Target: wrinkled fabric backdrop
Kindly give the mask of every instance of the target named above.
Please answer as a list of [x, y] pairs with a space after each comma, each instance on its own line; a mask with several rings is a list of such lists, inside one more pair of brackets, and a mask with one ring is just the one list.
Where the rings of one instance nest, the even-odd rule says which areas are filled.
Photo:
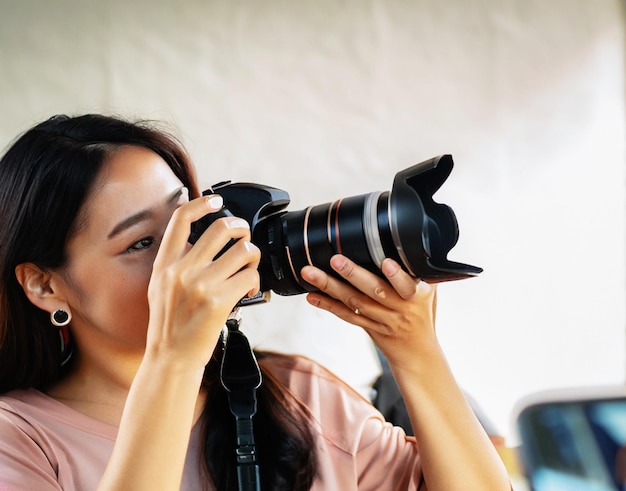
[[[458, 379], [506, 435], [509, 431], [512, 407], [526, 393], [556, 387], [623, 382], [625, 357], [625, 278], [624, 12], [618, 0], [484, 0], [480, 2], [423, 0], [213, 1], [169, 1], [0, 0], [0, 144], [4, 147], [20, 132], [54, 113], [102, 112], [169, 121], [192, 154], [204, 186], [223, 180], [259, 182], [289, 191], [292, 210], [357, 194], [389, 189], [396, 171], [442, 153], [452, 153], [457, 167], [436, 197], [456, 210], [461, 238], [448, 257], [485, 268], [479, 278], [439, 286], [438, 332]], [[303, 297], [274, 297], [270, 304], [246, 309], [242, 328], [258, 347], [303, 353], [322, 362], [364, 393], [379, 372], [379, 364], [365, 334], [307, 306]]]

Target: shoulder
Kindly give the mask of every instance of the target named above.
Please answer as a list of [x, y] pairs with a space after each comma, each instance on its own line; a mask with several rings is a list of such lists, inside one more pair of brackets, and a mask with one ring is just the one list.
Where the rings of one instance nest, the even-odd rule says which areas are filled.
[[[37, 484], [39, 486], [46, 482], [54, 482], [58, 462], [53, 451], [50, 439], [43, 428], [37, 423], [36, 408], [45, 396], [33, 390], [28, 391], [13, 391], [0, 396], [0, 484], [11, 489], [13, 484], [27, 482], [28, 486]], [[32, 487], [29, 489], [48, 489], [43, 486], [38, 488]]]
[[0, 395], [0, 444], [12, 445], [19, 440], [30, 443], [48, 455], [62, 451], [71, 451], [72, 446], [91, 445], [95, 444], [108, 446], [114, 442], [117, 432], [117, 428], [95, 420], [65, 405], [44, 393], [33, 389], [27, 390], [16, 390]]
[[49, 398], [39, 391], [32, 389], [27, 390], [14, 390], [0, 395], [0, 422], [3, 426], [12, 425], [21, 427], [32, 426], [31, 419], [36, 419], [36, 414], [41, 412], [46, 413], [50, 411], [49, 402], [46, 400]]
[[[111, 453], [117, 430], [116, 428], [94, 420], [74, 410], [51, 397], [34, 389], [8, 392], [0, 396], [0, 489], [23, 489], [22, 484], [26, 481], [25, 489], [95, 489], [98, 477], [102, 472]], [[17, 482], [20, 486], [14, 487]]]
[[5, 407], [28, 405], [35, 405], [37, 406], [42, 405], [51, 400], [51, 397], [38, 390], [32, 388], [30, 389], [16, 389], [0, 394], [0, 406]]
[[16, 390], [0, 395], [0, 445], [7, 447], [19, 445], [24, 449], [29, 446], [49, 454], [52, 450], [54, 438], [54, 428], [62, 423], [65, 418], [68, 422], [72, 419], [62, 411], [62, 405], [43, 393], [33, 389], [27, 390]]

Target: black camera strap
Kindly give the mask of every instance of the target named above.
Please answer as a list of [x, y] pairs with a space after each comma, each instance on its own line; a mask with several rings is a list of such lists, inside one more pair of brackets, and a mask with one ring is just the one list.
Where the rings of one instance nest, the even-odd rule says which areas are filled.
[[227, 389], [230, 409], [236, 420], [236, 429], [237, 443], [236, 454], [239, 491], [260, 491], [259, 467], [257, 463], [253, 427], [253, 420], [257, 407], [256, 391], [260, 386], [262, 382], [261, 372], [254, 354], [246, 337], [239, 329], [241, 321], [239, 314], [239, 308], [235, 308], [229, 317], [226, 323], [227, 330], [224, 334], [224, 353], [222, 361], [220, 376], [223, 387]]

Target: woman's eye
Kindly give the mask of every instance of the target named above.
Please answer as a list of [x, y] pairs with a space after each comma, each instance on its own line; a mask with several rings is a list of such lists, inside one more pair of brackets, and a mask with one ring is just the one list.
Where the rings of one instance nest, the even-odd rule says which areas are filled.
[[132, 244], [127, 250], [127, 252], [131, 253], [140, 251], [146, 249], [150, 247], [154, 244], [154, 240], [152, 237], [148, 237], [140, 240]]

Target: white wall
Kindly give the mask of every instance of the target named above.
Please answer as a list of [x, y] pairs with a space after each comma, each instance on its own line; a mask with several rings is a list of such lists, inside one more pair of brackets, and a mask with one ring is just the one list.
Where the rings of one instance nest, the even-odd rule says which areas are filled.
[[[624, 16], [619, 0], [486, 0], [482, 2], [419, 0], [267, 1], [108, 2], [29, 0], [0, 0], [0, 145], [5, 145], [19, 132], [50, 114], [101, 111], [168, 120], [178, 129], [198, 165], [205, 185], [226, 179], [262, 182], [290, 191], [292, 210], [346, 196], [389, 188], [396, 171], [440, 153], [453, 153], [457, 166], [437, 198], [455, 208], [462, 236], [449, 257], [486, 268], [479, 278], [439, 286], [438, 332], [460, 381], [504, 432], [508, 432], [510, 408], [526, 393], [551, 387], [621, 382], [624, 378], [625, 328]], [[358, 388], [369, 382], [378, 370], [366, 339], [353, 326], [344, 326], [305, 306], [303, 297], [275, 298], [271, 304], [246, 311], [244, 325], [257, 344], [313, 354]]]

